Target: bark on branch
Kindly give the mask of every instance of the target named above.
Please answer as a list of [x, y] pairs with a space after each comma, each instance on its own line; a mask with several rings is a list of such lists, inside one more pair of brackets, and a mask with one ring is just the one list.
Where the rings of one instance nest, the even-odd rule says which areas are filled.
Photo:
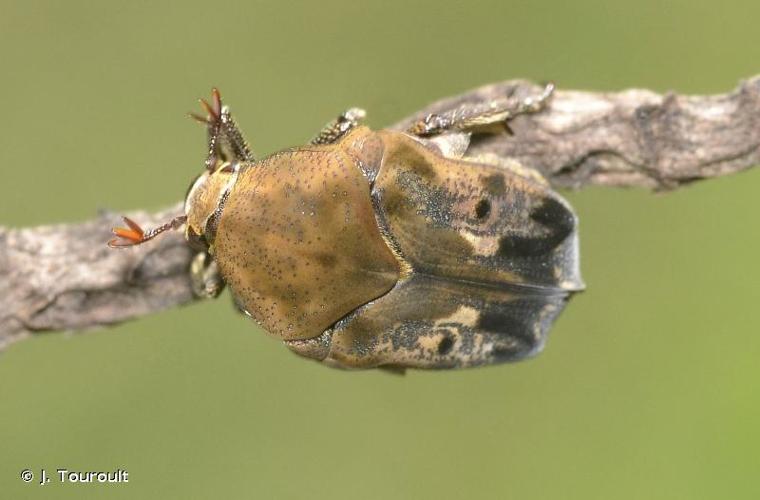
[[[489, 153], [515, 159], [540, 171], [557, 187], [577, 188], [587, 185], [637, 186], [655, 189], [671, 189], [692, 181], [734, 173], [760, 163], [760, 75], [742, 83], [731, 93], [712, 96], [682, 96], [672, 93], [661, 95], [645, 90], [629, 90], [617, 93], [601, 93], [557, 90], [546, 112], [516, 118], [510, 123], [514, 136], [485, 135], [477, 137], [467, 155]], [[517, 98], [538, 94], [541, 89], [528, 82], [512, 81], [485, 86], [464, 94], [437, 102], [394, 126], [400, 129], [429, 113], [442, 113], [460, 106], [478, 106], [505, 95], [513, 95]]]
[[[589, 185], [635, 186], [657, 189], [672, 189], [693, 181], [734, 173], [760, 163], [760, 75], [744, 82], [730, 94], [707, 96], [661, 95], [644, 90], [604, 93], [557, 90], [547, 110], [539, 114], [519, 116], [509, 123], [514, 135], [475, 135], [467, 155], [495, 154], [537, 169], [556, 186], [577, 188]], [[82, 330], [112, 324], [193, 301], [188, 272], [191, 253], [179, 232], [159, 238], [150, 244], [125, 251], [112, 251], [105, 246], [111, 227], [120, 223], [116, 214], [104, 214], [87, 223], [19, 229], [0, 229], [0, 347], [38, 332]], [[446, 114], [462, 107], [483, 107], [506, 96], [517, 99], [539, 93], [541, 88], [526, 81], [511, 81], [486, 86], [434, 103], [392, 127], [401, 129], [430, 113]], [[146, 226], [156, 225], [182, 210], [180, 204], [158, 214], [136, 212], [128, 215]]]

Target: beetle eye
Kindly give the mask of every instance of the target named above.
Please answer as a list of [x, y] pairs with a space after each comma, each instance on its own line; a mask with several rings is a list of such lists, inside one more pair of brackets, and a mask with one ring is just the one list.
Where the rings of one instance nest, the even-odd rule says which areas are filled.
[[208, 243], [204, 235], [197, 233], [193, 228], [188, 226], [186, 235], [188, 243], [194, 250], [201, 251], [208, 251], [209, 247]]

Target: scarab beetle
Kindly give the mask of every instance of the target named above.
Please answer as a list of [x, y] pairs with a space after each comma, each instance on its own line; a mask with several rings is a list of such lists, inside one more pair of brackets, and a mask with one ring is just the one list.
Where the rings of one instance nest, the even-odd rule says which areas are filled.
[[[551, 85], [541, 96], [519, 102], [495, 103], [484, 112], [428, 116], [405, 131], [372, 130], [360, 124], [365, 112], [354, 107], [323, 128], [308, 145], [282, 151], [257, 161], [215, 88], [211, 103], [201, 100], [207, 116], [192, 115], [207, 126], [209, 151], [204, 172], [190, 185], [183, 215], [147, 232], [125, 217], [128, 228], [116, 228], [109, 246], [122, 247], [143, 243], [166, 230], [184, 225], [187, 241], [200, 252], [191, 266], [196, 293], [215, 297], [226, 283], [238, 307], [297, 354], [343, 368], [458, 368], [518, 360], [541, 350], [550, 327], [572, 294], [584, 288], [579, 273], [577, 219], [569, 205], [534, 171], [500, 159], [463, 157], [472, 131], [507, 121], [516, 114], [541, 111], [551, 94]], [[441, 141], [449, 134], [457, 134], [457, 140]]]

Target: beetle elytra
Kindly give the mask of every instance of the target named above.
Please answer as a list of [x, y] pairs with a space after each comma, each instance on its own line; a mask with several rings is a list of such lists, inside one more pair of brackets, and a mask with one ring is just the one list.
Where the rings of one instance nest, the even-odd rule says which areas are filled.
[[[430, 115], [405, 131], [372, 130], [360, 124], [365, 112], [354, 107], [326, 126], [308, 145], [285, 150], [257, 161], [216, 90], [211, 103], [202, 100], [207, 116], [193, 115], [208, 128], [209, 151], [205, 170], [192, 184], [185, 201], [185, 213], [147, 233], [127, 218], [128, 228], [116, 228], [109, 246], [124, 247], [145, 242], [164, 231], [184, 226], [188, 242], [200, 251], [191, 268], [195, 291], [202, 296], [217, 296], [226, 283], [238, 307], [296, 353], [340, 368], [459, 368], [518, 360], [541, 351], [550, 327], [572, 294], [584, 288], [579, 273], [577, 219], [569, 205], [535, 171], [501, 159], [464, 157], [471, 131], [502, 123], [517, 114], [541, 111], [551, 93], [551, 86], [541, 97], [507, 105], [494, 104], [488, 112]], [[456, 134], [459, 141], [441, 142], [447, 134]]]

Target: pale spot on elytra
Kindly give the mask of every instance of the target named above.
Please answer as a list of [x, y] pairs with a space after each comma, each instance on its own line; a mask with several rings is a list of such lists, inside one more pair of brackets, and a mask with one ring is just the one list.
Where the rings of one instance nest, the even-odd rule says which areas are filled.
[[474, 254], [484, 256], [491, 256], [495, 255], [499, 247], [498, 237], [492, 236], [482, 236], [466, 230], [462, 229], [460, 235], [471, 244]]
[[468, 326], [476, 326], [480, 314], [477, 308], [461, 305], [454, 313], [447, 317], [437, 320], [435, 324], [437, 326], [449, 323], [456, 323]]

